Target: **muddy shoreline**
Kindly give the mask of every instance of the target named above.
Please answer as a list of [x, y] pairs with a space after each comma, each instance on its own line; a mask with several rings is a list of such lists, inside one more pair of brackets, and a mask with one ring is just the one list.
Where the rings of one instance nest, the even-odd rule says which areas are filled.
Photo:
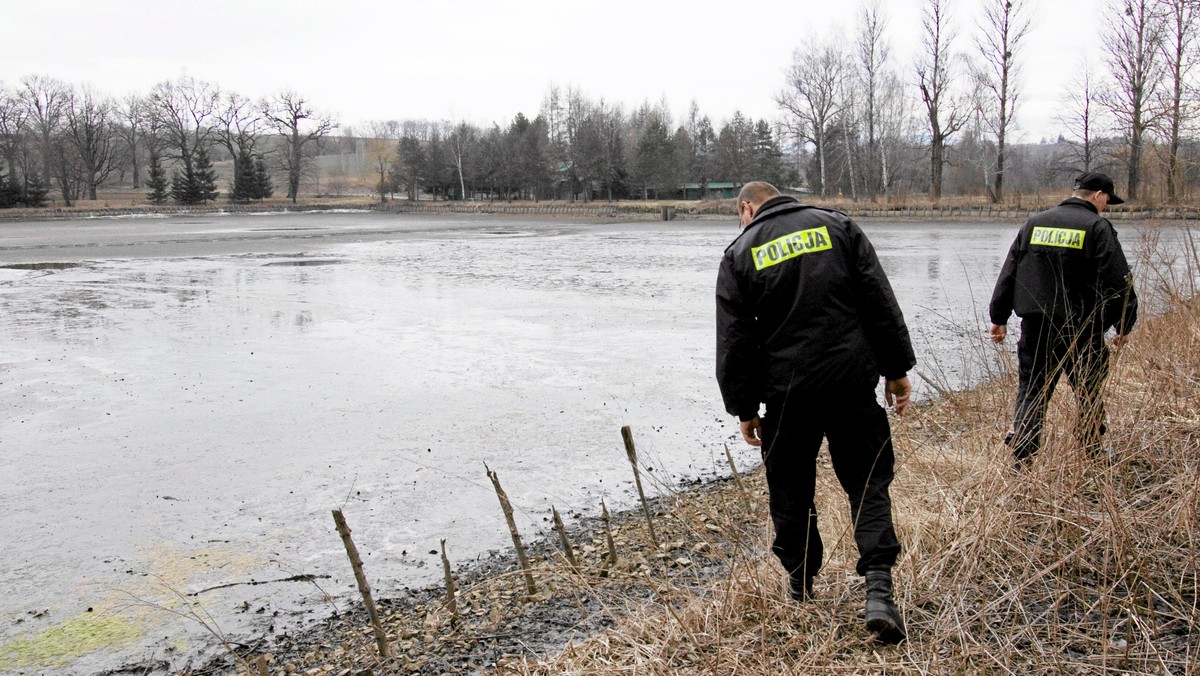
[[[416, 674], [477, 673], [503, 663], [556, 654], [570, 643], [609, 628], [623, 615], [657, 599], [657, 587], [703, 586], [726, 574], [729, 568], [728, 535], [732, 522], [723, 522], [718, 514], [741, 512], [749, 502], [764, 499], [758, 467], [744, 468], [741, 488], [732, 476], [686, 482], [675, 493], [649, 500], [660, 547], [652, 545], [641, 507], [614, 512], [609, 518], [619, 557], [615, 566], [607, 564], [605, 527], [601, 517], [582, 517], [566, 529], [579, 569], [570, 569], [557, 538], [543, 537], [525, 543], [539, 593], [528, 596], [514, 549], [492, 552], [454, 568], [460, 619], [455, 623], [448, 610], [444, 583], [403, 589], [402, 593], [375, 599], [394, 649], [391, 660], [379, 659], [365, 608], [357, 597], [343, 609], [307, 619], [303, 627], [278, 632], [270, 620], [260, 632], [226, 637], [227, 648], [217, 645], [175, 667], [165, 660], [139, 660], [99, 673], [103, 676], [137, 673], [206, 676], [230, 673], [263, 658], [271, 673], [390, 673], [396, 671]], [[765, 538], [765, 529], [738, 533], [737, 538]], [[706, 533], [694, 532], [697, 522], [707, 524]]]

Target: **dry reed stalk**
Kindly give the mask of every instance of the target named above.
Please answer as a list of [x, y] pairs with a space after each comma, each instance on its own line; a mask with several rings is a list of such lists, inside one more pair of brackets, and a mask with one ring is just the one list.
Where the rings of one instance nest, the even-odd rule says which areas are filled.
[[450, 563], [447, 556], [445, 545], [446, 541], [444, 538], [440, 540], [441, 560], [443, 567], [445, 586], [446, 606], [451, 614], [451, 620], [453, 627], [461, 623], [461, 617], [459, 613], [457, 601], [457, 591], [456, 584], [451, 569]]
[[746, 514], [750, 514], [751, 510], [749, 495], [746, 490], [740, 474], [729, 450], [728, 444], [723, 444], [725, 455], [731, 470], [733, 478], [742, 499], [744, 510]]

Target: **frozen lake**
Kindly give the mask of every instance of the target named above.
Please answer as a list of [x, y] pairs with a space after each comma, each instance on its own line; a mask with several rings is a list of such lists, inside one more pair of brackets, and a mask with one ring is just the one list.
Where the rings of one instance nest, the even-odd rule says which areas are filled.
[[[207, 642], [200, 625], [155, 607], [179, 608], [175, 594], [194, 593], [228, 634], [266, 626], [274, 613], [329, 612], [321, 588], [345, 604], [355, 585], [329, 509], [343, 507], [378, 597], [441, 579], [436, 549], [442, 537], [455, 564], [512, 545], [483, 464], [498, 472], [527, 538], [544, 531], [551, 504], [565, 513], [595, 514], [602, 496], [611, 508], [630, 507], [636, 498], [618, 429], [629, 424], [661, 493], [694, 478], [726, 473], [722, 444], [739, 440], [733, 419], [724, 414], [713, 375], [713, 290], [718, 258], [738, 231], [733, 221], [586, 224], [496, 217], [421, 217], [361, 212], [0, 223], [0, 541], [0, 668], [87, 673], [135, 659], [173, 659]], [[962, 386], [985, 355], [986, 302], [1016, 224], [865, 223], [906, 313], [923, 375], [951, 386]], [[109, 630], [118, 652], [77, 650], [45, 657], [47, 636], [77, 628]], [[316, 584], [292, 582], [214, 587], [302, 575], [321, 575]], [[739, 463], [755, 464], [757, 451], [732, 442]], [[1138, 241], [1136, 226], [1119, 225], [1127, 251]]]

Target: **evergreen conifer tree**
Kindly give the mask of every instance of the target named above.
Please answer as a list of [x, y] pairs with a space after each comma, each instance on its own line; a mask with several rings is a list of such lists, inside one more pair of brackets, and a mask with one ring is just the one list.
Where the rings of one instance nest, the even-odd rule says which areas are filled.
[[255, 158], [254, 167], [254, 198], [260, 200], [270, 198], [273, 194], [273, 183], [265, 162], [264, 157], [260, 156]]
[[42, 207], [46, 205], [46, 196], [49, 190], [34, 171], [32, 175], [26, 175], [22, 201], [28, 207]]
[[153, 204], [158, 205], [164, 204], [170, 195], [168, 181], [157, 152], [152, 152], [149, 159], [148, 176], [144, 186], [150, 190], [146, 198]]
[[253, 159], [247, 150], [241, 150], [235, 160], [233, 184], [228, 196], [230, 202], [245, 203], [256, 198], [256, 191]]
[[177, 170], [172, 172], [170, 183], [170, 193], [173, 200], [178, 204], [192, 204], [193, 200], [192, 196], [194, 183], [193, 175], [190, 167], [186, 165], [182, 174]]
[[19, 191], [15, 191], [8, 178], [3, 171], [0, 171], [0, 208], [9, 208], [15, 206], [19, 200], [20, 196]]
[[216, 180], [216, 173], [205, 149], [201, 147], [196, 150], [194, 158], [195, 167], [193, 172], [194, 182], [194, 203], [204, 203], [217, 198], [218, 194]]

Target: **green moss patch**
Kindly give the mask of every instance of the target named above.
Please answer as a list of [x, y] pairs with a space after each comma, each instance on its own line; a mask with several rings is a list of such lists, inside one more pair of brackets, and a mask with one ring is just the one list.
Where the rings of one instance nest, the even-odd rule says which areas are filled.
[[51, 627], [31, 638], [19, 639], [0, 647], [0, 670], [34, 667], [61, 666], [78, 657], [100, 649], [112, 649], [136, 641], [142, 634], [141, 623], [123, 616], [92, 613], [85, 613], [70, 619], [57, 626]]

